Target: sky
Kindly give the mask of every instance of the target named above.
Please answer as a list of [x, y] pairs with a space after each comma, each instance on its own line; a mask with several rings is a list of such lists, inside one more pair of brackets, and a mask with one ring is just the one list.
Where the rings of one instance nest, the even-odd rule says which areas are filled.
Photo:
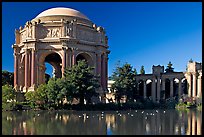
[[[142, 65], [144, 66], [146, 74], [152, 73], [152, 65], [163, 65], [165, 68], [170, 60], [173, 65], [174, 71], [181, 72], [185, 71], [187, 63], [191, 58], [195, 61], [202, 62], [202, 2], [2, 2], [2, 70], [6, 70], [12, 72], [14, 71], [14, 61], [12, 45], [15, 43], [15, 35], [14, 33], [15, 29], [19, 29], [20, 26], [24, 26], [26, 22], [32, 19], [45, 10], [56, 7], [65, 7], [74, 9], [79, 11], [85, 15], [94, 23], [98, 26], [104, 27], [108, 38], [108, 42], [110, 53], [108, 63], [108, 76], [111, 76], [119, 60], [122, 64], [127, 63], [131, 64], [137, 70], [138, 74]], [[50, 74], [52, 70], [50, 65], [46, 64], [47, 68], [48, 68], [46, 72]]]

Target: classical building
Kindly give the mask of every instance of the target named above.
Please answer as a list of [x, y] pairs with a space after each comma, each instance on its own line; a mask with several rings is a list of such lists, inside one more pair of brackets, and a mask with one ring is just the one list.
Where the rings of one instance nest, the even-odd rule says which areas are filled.
[[70, 8], [65, 8], [59, 7], [57, 8], [52, 8], [44, 11], [38, 15], [33, 19], [31, 21], [27, 21], [24, 27], [20, 27], [19, 30], [15, 30], [15, 44], [11, 45], [14, 50], [14, 85], [16, 90], [20, 92], [34, 91], [39, 85], [45, 83], [45, 72], [46, 68], [45, 63], [46, 62], [52, 65], [53, 69], [53, 73], [55, 77], [62, 77], [64, 72], [65, 68], [71, 67], [76, 64], [78, 60], [85, 59], [89, 65], [95, 67], [94, 71], [95, 75], [100, 75], [100, 80], [101, 87], [99, 91], [102, 95], [107, 89], [107, 75], [108, 55], [110, 51], [108, 49], [108, 39], [105, 33], [104, 28], [95, 24], [87, 17], [78, 11]]
[[[167, 72], [169, 73], [164, 72], [164, 66], [159, 66], [161, 65], [155, 66], [153, 65], [152, 69], [153, 73], [151, 74], [140, 74], [136, 76], [137, 81], [138, 95], [144, 98], [152, 98], [153, 101], [158, 101], [162, 98], [163, 99], [171, 98], [172, 97], [176, 97], [180, 98], [183, 95], [187, 95], [190, 97], [196, 98], [198, 97], [202, 97], [202, 64], [197, 62], [188, 62], [187, 69], [185, 72]], [[115, 99], [114, 92], [110, 91], [111, 85], [115, 82], [111, 80], [112, 81], [108, 81], [108, 88], [109, 92], [106, 93], [107, 98], [106, 102], [110, 102], [107, 100], [114, 99]]]

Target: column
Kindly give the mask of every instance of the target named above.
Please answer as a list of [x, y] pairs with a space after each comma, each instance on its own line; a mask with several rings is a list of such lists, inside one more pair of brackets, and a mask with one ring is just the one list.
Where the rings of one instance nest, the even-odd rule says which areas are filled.
[[197, 92], [198, 90], [197, 97], [202, 97], [201, 92], [202, 83], [201, 79], [202, 81], [201, 76], [198, 76], [198, 81], [197, 88], [198, 86]]
[[66, 68], [67, 68], [71, 66], [70, 55], [70, 50], [71, 49], [67, 48], [66, 53]]
[[36, 50], [32, 49], [32, 61], [31, 74], [31, 86], [33, 86], [34, 88], [35, 84], [35, 74], [36, 76], [35, 72], [36, 74], [35, 69], [35, 51]]
[[170, 81], [170, 97], [173, 97], [173, 78], [171, 78]]
[[163, 99], [165, 99], [165, 91], [166, 93], [165, 88], [165, 79], [162, 79], [162, 91], [164, 91], [164, 94]]
[[152, 81], [152, 91], [151, 93], [152, 97], [154, 103], [155, 101], [155, 78], [153, 78]]
[[76, 54], [75, 56], [75, 50], [76, 49], [72, 48], [72, 66], [76, 64], [76, 56], [75, 58]]
[[143, 94], [145, 99], [146, 97], [146, 80], [143, 81], [143, 86], [144, 88], [143, 89]]
[[106, 73], [105, 68], [106, 70], [105, 63], [106, 57], [104, 53], [103, 55], [102, 58], [103, 56], [102, 61], [102, 75], [101, 73], [102, 77], [102, 84], [104, 90], [105, 88], [105, 81]]
[[182, 85], [182, 79], [179, 79], [178, 94], [179, 99], [181, 96], [181, 92], [182, 88], [181, 83]]
[[196, 83], [197, 85], [196, 80], [196, 73], [194, 73], [193, 76], [193, 97], [196, 97]]
[[17, 89], [18, 83], [18, 53], [14, 52], [14, 85], [15, 89]]
[[100, 75], [99, 81], [101, 85], [101, 54], [99, 54], [101, 53], [97, 54], [97, 74]]
[[63, 55], [62, 66], [62, 78], [64, 75], [64, 73], [66, 65], [66, 47], [62, 47], [63, 51]]
[[28, 49], [26, 49], [25, 52], [25, 65], [24, 63], [25, 67], [25, 72], [24, 70], [25, 74], [25, 86], [24, 84], [25, 90], [26, 90], [28, 86]]
[[160, 91], [161, 93], [160, 86], [160, 78], [158, 78], [157, 81], [157, 99], [159, 102], [160, 98]]
[[31, 85], [31, 50], [29, 50], [28, 53], [28, 87], [32, 86]]
[[192, 85], [191, 80], [191, 75], [187, 75], [188, 79], [187, 77], [188, 85], [188, 96], [191, 97], [191, 83]]

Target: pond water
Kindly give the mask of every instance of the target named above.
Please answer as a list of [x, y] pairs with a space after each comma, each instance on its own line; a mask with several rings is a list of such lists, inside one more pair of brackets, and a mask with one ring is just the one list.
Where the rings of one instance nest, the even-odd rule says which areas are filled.
[[63, 110], [59, 111], [28, 111], [2, 112], [2, 134], [5, 135], [201, 135], [202, 123], [202, 111], [192, 110], [185, 111], [169, 110], [142, 110], [120, 111], [68, 111]]

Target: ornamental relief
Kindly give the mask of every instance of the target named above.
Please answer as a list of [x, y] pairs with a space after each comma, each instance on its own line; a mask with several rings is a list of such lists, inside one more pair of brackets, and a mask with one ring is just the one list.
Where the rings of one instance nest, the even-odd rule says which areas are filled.
[[50, 29], [46, 29], [48, 30], [47, 37], [51, 38], [60, 37], [60, 28], [48, 28]]

